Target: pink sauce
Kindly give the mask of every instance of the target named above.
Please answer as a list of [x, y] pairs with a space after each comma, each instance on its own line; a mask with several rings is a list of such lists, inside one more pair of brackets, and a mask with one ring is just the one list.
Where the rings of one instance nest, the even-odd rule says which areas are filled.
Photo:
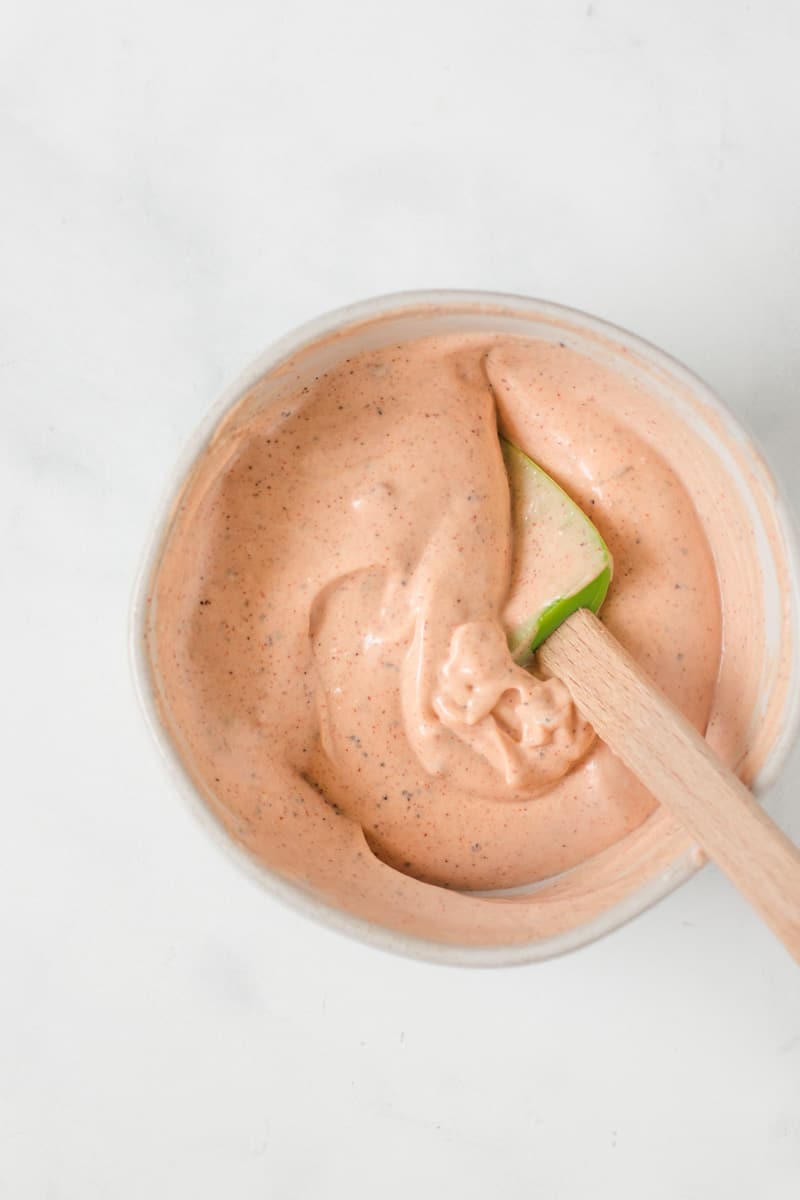
[[[719, 749], [731, 759], [741, 753], [749, 683], [719, 707], [722, 616], [717, 574], [706, 530], [678, 472], [680, 428], [656, 449], [640, 416], [645, 399], [631, 382], [562, 345], [491, 335], [456, 335], [407, 342], [353, 356], [275, 402], [260, 402], [258, 386], [222, 423], [185, 484], [154, 579], [148, 647], [161, 714], [190, 772], [227, 830], [262, 862], [341, 908], [394, 928], [439, 940], [485, 943], [523, 940], [575, 924], [614, 901], [680, 849], [681, 834], [667, 821], [648, 820], [655, 802], [578, 716], [563, 684], [514, 665], [505, 638], [522, 605], [508, 594], [513, 550], [507, 481], [497, 426], [559, 482], [595, 522], [614, 556], [615, 576], [602, 618], [699, 730], [713, 720]], [[469, 894], [551, 880], [537, 895], [497, 898]]]

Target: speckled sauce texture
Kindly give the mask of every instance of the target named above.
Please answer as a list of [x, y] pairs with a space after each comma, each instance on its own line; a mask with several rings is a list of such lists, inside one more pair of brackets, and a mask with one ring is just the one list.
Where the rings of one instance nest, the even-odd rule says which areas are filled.
[[[731, 762], [743, 757], [753, 705], [752, 652], [737, 666], [736, 600], [721, 596], [718, 575], [727, 550], [712, 554], [713, 520], [701, 517], [682, 477], [680, 423], [664, 424], [637, 385], [561, 343], [462, 333], [362, 351], [313, 378], [291, 373], [277, 398], [256, 385], [223, 421], [189, 475], [168, 530], [151, 591], [147, 646], [161, 717], [193, 779], [230, 834], [264, 864], [342, 909], [399, 930], [436, 940], [484, 944], [520, 941], [566, 929], [601, 910], [664, 864], [684, 843], [670, 820], [651, 817], [655, 803], [578, 715], [563, 684], [513, 664], [505, 642], [512, 621], [525, 611], [525, 596], [510, 592], [514, 552], [507, 482], [497, 427], [560, 482], [596, 524], [614, 556], [615, 576], [602, 618], [675, 703]], [[475, 894], [547, 880], [532, 894], [505, 896]], [[723, 610], [730, 638], [722, 654]]]

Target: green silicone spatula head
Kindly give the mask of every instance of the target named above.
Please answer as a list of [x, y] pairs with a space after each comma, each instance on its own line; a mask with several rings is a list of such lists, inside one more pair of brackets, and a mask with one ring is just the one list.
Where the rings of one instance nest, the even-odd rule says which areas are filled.
[[543, 641], [576, 610], [584, 608], [597, 612], [605, 599], [613, 572], [612, 557], [602, 537], [587, 516], [555, 481], [524, 453], [505, 439], [501, 439], [510, 488], [512, 525], [514, 540], [511, 586], [504, 614], [510, 648], [516, 661], [524, 665]]

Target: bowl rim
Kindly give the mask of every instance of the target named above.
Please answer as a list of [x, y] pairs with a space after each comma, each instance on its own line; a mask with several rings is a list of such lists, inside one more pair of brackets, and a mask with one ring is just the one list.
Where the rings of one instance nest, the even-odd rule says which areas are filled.
[[144, 643], [149, 587], [186, 477], [222, 418], [265, 373], [318, 342], [355, 325], [431, 309], [537, 318], [573, 325], [620, 345], [677, 380], [715, 414], [749, 460], [748, 465], [770, 496], [792, 592], [791, 615], [792, 649], [786, 710], [778, 739], [751, 787], [760, 798], [779, 775], [800, 732], [800, 554], [792, 511], [753, 434], [705, 381], [674, 357], [635, 333], [579, 309], [523, 295], [474, 289], [422, 289], [385, 293], [330, 310], [296, 327], [265, 347], [218, 396], [182, 447], [150, 522], [131, 600], [128, 630], [128, 655], [134, 690], [156, 748], [189, 809], [224, 853], [270, 894], [303, 915], [354, 940], [407, 958], [460, 967], [506, 967], [548, 960], [590, 944], [632, 920], [691, 878], [706, 861], [697, 845], [681, 852], [666, 870], [582, 925], [545, 938], [511, 945], [464, 945], [443, 943], [400, 932], [339, 909], [265, 865], [231, 837], [200, 794], [160, 718]]

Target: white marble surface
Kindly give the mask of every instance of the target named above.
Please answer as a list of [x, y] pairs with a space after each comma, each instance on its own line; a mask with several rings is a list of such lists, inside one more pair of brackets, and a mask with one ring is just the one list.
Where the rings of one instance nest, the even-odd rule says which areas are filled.
[[[52, 1200], [453, 1197], [790, 1200], [800, 1189], [800, 973], [714, 869], [623, 931], [576, 955], [541, 966], [482, 974], [399, 961], [319, 929], [262, 895], [195, 826], [164, 775], [134, 703], [126, 658], [127, 604], [149, 517], [180, 446], [218, 391], [269, 340], [317, 312], [376, 292], [420, 286], [476, 286], [536, 294], [594, 311], [661, 344], [702, 373], [752, 426], [800, 509], [798, 138], [799, 8], [792, 2], [461, 2], [220, 3], [29, 0], [4, 6], [0, 51], [0, 335], [4, 817], [0, 853], [0, 1197]], [[784, 824], [800, 837], [797, 755], [774, 799]]]

